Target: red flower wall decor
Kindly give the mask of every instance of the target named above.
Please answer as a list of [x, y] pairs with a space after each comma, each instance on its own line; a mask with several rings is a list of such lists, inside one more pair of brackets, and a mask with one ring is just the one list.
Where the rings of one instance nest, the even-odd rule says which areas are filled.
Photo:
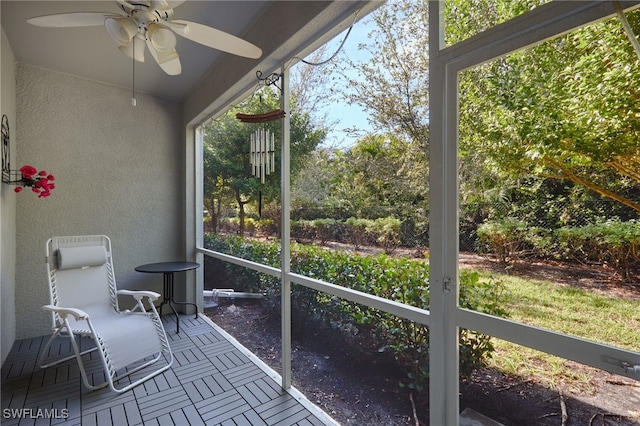
[[38, 194], [39, 198], [45, 198], [50, 196], [51, 190], [55, 189], [54, 176], [48, 173], [44, 170], [39, 171], [31, 165], [25, 165], [19, 169], [22, 176], [16, 183], [22, 186], [18, 186], [13, 190], [17, 193], [21, 192], [26, 187], [30, 187], [34, 193]]

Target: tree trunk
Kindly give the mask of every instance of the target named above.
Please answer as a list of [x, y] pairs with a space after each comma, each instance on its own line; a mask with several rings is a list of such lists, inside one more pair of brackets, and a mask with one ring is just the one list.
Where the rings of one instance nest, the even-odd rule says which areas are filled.
[[239, 208], [239, 235], [243, 237], [245, 236], [245, 212], [244, 205], [248, 202], [242, 201], [240, 192], [236, 190], [236, 200], [238, 204]]
[[587, 187], [600, 195], [616, 201], [640, 213], [640, 204], [621, 195], [613, 192], [601, 187], [590, 181], [582, 178], [558, 161], [550, 157], [545, 157], [545, 160], [560, 170], [565, 174], [566, 178], [580, 185]]

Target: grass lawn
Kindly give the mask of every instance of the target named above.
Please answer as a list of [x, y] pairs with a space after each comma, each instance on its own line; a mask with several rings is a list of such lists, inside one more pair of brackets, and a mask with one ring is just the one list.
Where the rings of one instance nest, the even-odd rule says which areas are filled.
[[[640, 301], [602, 295], [591, 291], [558, 285], [548, 282], [525, 279], [507, 275], [493, 275], [506, 285], [510, 319], [598, 342], [635, 351], [640, 351]], [[498, 339], [494, 339], [495, 353], [488, 365], [504, 372], [540, 381], [549, 386], [562, 385], [576, 391], [589, 392], [593, 390], [592, 369], [573, 362]]]

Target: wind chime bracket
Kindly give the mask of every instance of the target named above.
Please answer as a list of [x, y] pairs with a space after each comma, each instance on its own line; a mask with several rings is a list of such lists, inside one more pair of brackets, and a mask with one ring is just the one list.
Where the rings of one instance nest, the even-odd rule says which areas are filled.
[[[281, 108], [264, 113], [258, 114], [247, 114], [237, 113], [236, 118], [245, 123], [261, 123], [275, 121], [279, 120], [285, 117], [286, 113]], [[259, 69], [256, 73], [256, 78], [265, 86], [274, 86], [281, 90], [277, 84], [281, 77], [281, 74], [276, 73], [272, 73], [265, 77], [262, 77], [262, 73]]]

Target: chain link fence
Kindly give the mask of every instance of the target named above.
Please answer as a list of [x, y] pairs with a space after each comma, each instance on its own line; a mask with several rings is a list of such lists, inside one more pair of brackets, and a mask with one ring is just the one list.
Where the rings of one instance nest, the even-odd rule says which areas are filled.
[[[503, 202], [495, 203], [474, 203], [461, 205], [459, 212], [460, 251], [465, 252], [476, 253], [479, 249], [477, 231], [478, 227], [487, 221], [508, 217], [525, 222], [528, 227], [546, 229], [550, 231], [566, 226], [578, 227], [587, 225], [599, 220], [616, 217], [623, 221], [639, 217], [636, 211], [613, 201], [601, 200], [579, 202], [548, 202], [533, 208], [527, 208]], [[334, 238], [342, 242], [348, 242], [347, 230], [339, 225], [351, 217], [371, 219], [394, 217], [400, 220], [399, 245], [403, 247], [420, 249], [429, 247], [429, 209], [416, 208], [412, 211], [391, 206], [368, 206], [355, 213], [346, 209], [330, 207], [317, 207], [293, 210], [291, 214], [292, 221], [311, 221], [330, 218], [336, 221], [336, 228]]]
[[[584, 264], [605, 265], [624, 280], [635, 280], [640, 270], [640, 257], [638, 253], [638, 213], [617, 203], [599, 200], [578, 203], [568, 202], [547, 202], [542, 205], [525, 208], [516, 204], [500, 203], [478, 203], [461, 205], [458, 213], [459, 223], [459, 248], [461, 253], [486, 255], [504, 265], [512, 265], [520, 260], [549, 259]], [[371, 253], [384, 252], [389, 254], [422, 258], [428, 254], [429, 242], [429, 209], [416, 208], [410, 212], [387, 206], [373, 206], [354, 213], [338, 208], [295, 209], [291, 213], [291, 238], [299, 243], [319, 245], [341, 250], [345, 249]], [[247, 216], [242, 227], [238, 217], [224, 217], [214, 222], [205, 220], [204, 233], [217, 233], [263, 239], [280, 239], [280, 211], [274, 207], [260, 217]]]
[[[551, 231], [567, 226], [578, 227], [588, 225], [600, 220], [616, 217], [623, 221], [639, 218], [637, 212], [616, 202], [604, 200], [592, 200], [579, 202], [547, 202], [538, 206], [524, 208], [516, 204], [504, 203], [481, 203], [461, 204], [459, 211], [459, 247], [461, 252], [478, 253], [480, 249], [477, 232], [478, 228], [487, 221], [509, 218], [524, 222], [531, 229], [536, 228]], [[291, 234], [293, 238], [303, 242], [312, 242], [323, 243], [330, 241], [348, 244], [354, 244], [353, 227], [349, 227], [349, 221], [357, 220], [374, 221], [386, 218], [394, 218], [398, 220], [396, 246], [408, 249], [424, 250], [429, 247], [429, 212], [427, 208], [416, 208], [412, 210], [391, 206], [368, 206], [355, 212], [344, 208], [319, 206], [314, 208], [294, 209], [291, 213], [292, 229]], [[247, 217], [244, 224], [244, 235], [274, 238], [279, 237], [279, 211], [272, 209], [270, 213], [259, 218]], [[238, 217], [221, 218], [218, 225], [218, 231], [229, 234], [241, 234]], [[376, 235], [360, 236], [359, 245], [379, 245], [379, 239]], [[209, 223], [205, 223], [205, 232], [213, 231]]]

